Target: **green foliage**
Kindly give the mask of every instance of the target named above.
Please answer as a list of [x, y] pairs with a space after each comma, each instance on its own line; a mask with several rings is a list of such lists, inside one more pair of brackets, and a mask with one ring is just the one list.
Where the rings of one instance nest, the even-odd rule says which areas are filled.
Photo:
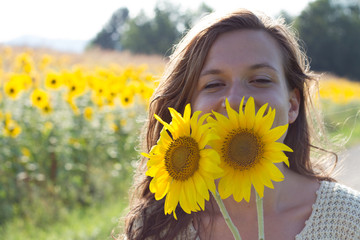
[[[13, 138], [0, 135], [0, 144], [2, 148], [0, 152], [0, 226], [15, 217], [30, 221], [35, 225], [55, 222], [61, 219], [66, 212], [79, 207], [87, 207], [103, 201], [119, 197], [119, 193], [126, 192], [133, 170], [133, 165], [138, 156], [134, 148], [138, 145], [137, 132], [140, 127], [136, 120], [128, 116], [136, 111], [139, 117], [144, 113], [143, 107], [128, 109], [108, 110], [104, 109], [95, 113], [91, 121], [86, 120], [83, 115], [74, 114], [65, 101], [59, 100], [54, 107], [56, 111], [48, 115], [43, 115], [28, 103], [29, 93], [25, 93], [15, 101], [2, 101], [0, 108], [5, 112], [12, 112], [12, 118], [21, 123], [22, 131], [20, 137]], [[89, 104], [90, 98], [89, 94], [77, 99], [77, 104], [81, 110]], [[115, 130], [108, 121], [109, 115], [117, 125]], [[124, 119], [129, 119], [129, 123], [125, 126], [119, 123]], [[61, 93], [57, 96], [61, 99]]]
[[360, 60], [360, 4], [358, 1], [349, 1], [317, 0], [309, 4], [306, 9], [302, 11], [300, 15], [296, 18], [294, 26], [298, 29], [300, 37], [305, 43], [307, 52], [311, 59], [311, 64], [313, 69], [319, 71], [325, 71], [332, 72], [338, 75], [352, 78], [360, 80], [360, 69], [357, 65]]
[[341, 143], [344, 142], [348, 147], [360, 143], [360, 123], [359, 125], [360, 117], [360, 113], [359, 102], [355, 101], [345, 105], [341, 104], [335, 104], [330, 101], [323, 101], [324, 120], [326, 129], [330, 136]]
[[121, 8], [116, 11], [113, 14], [109, 21], [90, 43], [90, 47], [94, 47], [96, 46], [100, 47], [104, 49], [110, 49], [121, 50], [121, 47], [120, 42], [125, 22], [128, 20], [129, 16], [129, 10], [126, 8]]
[[[125, 16], [124, 11], [118, 10], [113, 16], [109, 24], [102, 29], [98, 34], [96, 38], [92, 41], [92, 45], [97, 45], [103, 48], [106, 48], [118, 50], [128, 50], [134, 53], [154, 54], [169, 55], [173, 44], [177, 42], [185, 30], [189, 28], [195, 20], [205, 13], [211, 12], [213, 10], [205, 4], [201, 4], [196, 11], [187, 10], [184, 12], [179, 11], [180, 6], [164, 1], [159, 1], [154, 9], [154, 16], [148, 17], [142, 10], [135, 18], [128, 18], [126, 22], [122, 21], [126, 18], [118, 16]], [[112, 19], [121, 19], [121, 21], [117, 20]], [[116, 27], [108, 27], [114, 25]], [[110, 24], [114, 22], [116, 24]]]
[[122, 41], [123, 47], [135, 53], [144, 53], [149, 54], [160, 53], [164, 54], [168, 51], [171, 45], [170, 44], [175, 42], [175, 41], [179, 36], [179, 32], [174, 24], [171, 20], [172, 14], [168, 9], [162, 10], [157, 6], [155, 9], [155, 17], [151, 20], [147, 20], [147, 17], [142, 13], [134, 19], [129, 21], [128, 26], [128, 30], [124, 34]]
[[12, 240], [26, 239], [27, 240], [57, 240], [61, 239], [72, 240], [104, 240], [111, 239], [112, 231], [114, 231], [114, 235], [122, 232], [122, 226], [119, 222], [125, 208], [127, 202], [123, 200], [121, 196], [117, 196], [119, 200], [117, 201], [107, 201], [88, 208], [77, 208], [65, 214], [60, 221], [50, 224], [44, 224], [40, 226], [35, 225], [33, 221], [20, 218], [17, 218], [0, 227], [0, 233], [1, 239]]

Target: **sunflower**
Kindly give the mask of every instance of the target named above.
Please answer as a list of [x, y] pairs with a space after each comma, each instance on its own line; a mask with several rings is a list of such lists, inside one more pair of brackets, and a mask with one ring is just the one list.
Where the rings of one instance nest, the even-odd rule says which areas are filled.
[[47, 115], [53, 112], [53, 109], [50, 103], [51, 102], [46, 102], [48, 103], [44, 105], [41, 109], [42, 113], [46, 115]]
[[15, 66], [17, 71], [23, 72], [26, 73], [30, 73], [34, 68], [34, 63], [32, 57], [29, 53], [23, 53], [19, 55], [16, 58]]
[[63, 85], [63, 82], [60, 74], [53, 72], [48, 72], [45, 79], [45, 85], [48, 89], [57, 90]]
[[65, 99], [64, 99], [70, 107], [75, 115], [77, 116], [80, 115], [80, 111], [77, 105], [75, 99], [76, 101], [75, 97], [73, 97], [69, 95], [65, 95]]
[[153, 87], [152, 89], [149, 84], [141, 83], [140, 85], [139, 83], [138, 90], [139, 95], [140, 93], [141, 98], [146, 105], [150, 104], [149, 103], [149, 99], [150, 99], [152, 95], [154, 90], [153, 91]]
[[7, 96], [14, 100], [18, 98], [20, 94], [23, 90], [23, 84], [22, 86], [21, 82], [15, 80], [11, 80], [4, 83], [4, 91]]
[[148, 168], [146, 175], [153, 177], [150, 183], [150, 191], [155, 194], [155, 199], [160, 200], [166, 196], [164, 207], [165, 214], [169, 214], [173, 213], [175, 219], [177, 219], [175, 211], [178, 203], [185, 212], [189, 214], [200, 210], [204, 210], [205, 204], [205, 200], [209, 200], [209, 190], [213, 192], [216, 191], [214, 180], [222, 175], [222, 170], [219, 166], [220, 162], [219, 156], [215, 150], [207, 148], [208, 142], [216, 138], [209, 127], [209, 123], [203, 124], [209, 114], [204, 114], [199, 119], [200, 111], [195, 112], [191, 118], [191, 108], [189, 104], [185, 107], [184, 115], [182, 117], [176, 110], [169, 108], [170, 113], [173, 121], [169, 124], [163, 121], [159, 116], [155, 115], [155, 118], [164, 125], [157, 143], [151, 150], [149, 154], [143, 153], [149, 160], [147, 164]]
[[282, 181], [284, 177], [280, 170], [273, 163], [283, 162], [289, 167], [289, 162], [283, 151], [292, 151], [289, 147], [282, 143], [276, 142], [287, 130], [288, 125], [280, 126], [271, 129], [275, 116], [275, 110], [269, 109], [265, 115], [268, 104], [262, 106], [255, 116], [255, 109], [254, 100], [251, 96], [247, 101], [244, 112], [242, 108], [244, 99], [240, 102], [239, 113], [230, 107], [229, 103], [226, 99], [226, 107], [228, 118], [216, 112], [213, 112], [215, 119], [209, 117], [208, 122], [211, 123], [215, 132], [221, 138], [212, 141], [210, 145], [220, 154], [221, 162], [220, 166], [224, 169], [224, 175], [220, 180], [217, 188], [222, 199], [228, 198], [232, 194], [234, 199], [239, 202], [244, 199], [249, 203], [252, 184], [261, 199], [264, 193], [264, 186], [273, 188], [272, 181]]
[[120, 93], [119, 98], [120, 96], [120, 103], [123, 108], [128, 108], [132, 106], [133, 106], [134, 102], [135, 93], [133, 92], [131, 88], [126, 88]]
[[39, 89], [34, 89], [31, 95], [31, 99], [32, 105], [38, 107], [39, 109], [43, 109], [45, 107], [49, 105], [50, 98], [49, 94], [45, 91], [41, 89], [37, 88]]
[[76, 71], [78, 72], [70, 73], [64, 73], [63, 75], [63, 79], [66, 86], [68, 90], [68, 94], [70, 98], [78, 97], [84, 94], [85, 94], [87, 85], [86, 86], [86, 82], [80, 71]]
[[47, 54], [43, 55], [39, 64], [40, 71], [41, 69], [42, 71], [48, 67], [51, 63], [52, 61], [53, 63], [53, 60], [51, 56]]
[[93, 108], [91, 107], [85, 107], [83, 114], [86, 120], [90, 121], [91, 119], [92, 121], [93, 115]]
[[20, 134], [22, 130], [20, 126], [15, 120], [8, 118], [6, 119], [4, 127], [3, 132], [5, 136], [15, 138]]

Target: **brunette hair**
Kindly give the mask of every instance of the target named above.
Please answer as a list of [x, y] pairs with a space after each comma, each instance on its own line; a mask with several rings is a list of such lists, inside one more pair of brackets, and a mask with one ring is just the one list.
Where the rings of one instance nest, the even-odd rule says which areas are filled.
[[[162, 125], [153, 117], [155, 113], [168, 123], [171, 119], [168, 108], [171, 107], [182, 113], [186, 104], [190, 102], [193, 92], [198, 80], [209, 50], [218, 36], [224, 33], [237, 30], [258, 30], [266, 32], [276, 40], [283, 56], [283, 66], [289, 89], [298, 89], [300, 96], [300, 104], [299, 113], [296, 121], [289, 125], [288, 132], [284, 143], [295, 151], [287, 154], [290, 162], [290, 168], [297, 173], [314, 178], [332, 180], [328, 174], [323, 171], [310, 160], [310, 151], [312, 147], [309, 124], [308, 112], [311, 105], [310, 92], [310, 85], [317, 80], [309, 71], [307, 59], [299, 45], [298, 40], [293, 31], [280, 20], [275, 20], [261, 14], [255, 14], [247, 10], [242, 9], [216, 18], [215, 13], [205, 17], [202, 21], [189, 31], [176, 47], [170, 58], [161, 81], [152, 98], [149, 109], [148, 121], [143, 130], [143, 151], [149, 152], [151, 147], [155, 145], [159, 137]], [[173, 239], [188, 226], [193, 216], [197, 217], [196, 213], [191, 215], [185, 214], [179, 206], [176, 211], [179, 220], [175, 220], [172, 215], [164, 215], [164, 200], [156, 201], [153, 194], [148, 190], [151, 177], [145, 176], [147, 158], [142, 158], [139, 164], [133, 187], [134, 191], [129, 213], [126, 218], [125, 227], [127, 238], [140, 240], [148, 238], [155, 239]]]

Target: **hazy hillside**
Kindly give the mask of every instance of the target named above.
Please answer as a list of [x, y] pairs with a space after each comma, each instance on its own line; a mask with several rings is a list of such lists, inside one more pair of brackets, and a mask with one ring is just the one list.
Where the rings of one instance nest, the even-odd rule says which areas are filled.
[[52, 39], [34, 36], [30, 36], [29, 35], [25, 36], [19, 37], [4, 43], [4, 44], [12, 46], [21, 46], [36, 47], [47, 48], [62, 51], [67, 52], [82, 53], [85, 48], [87, 43], [88, 42], [84, 40], [80, 40], [58, 39]]

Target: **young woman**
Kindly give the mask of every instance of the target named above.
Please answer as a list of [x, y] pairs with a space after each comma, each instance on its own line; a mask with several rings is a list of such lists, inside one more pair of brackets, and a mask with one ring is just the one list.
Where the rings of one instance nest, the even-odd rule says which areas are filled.
[[[152, 146], [156, 145], [162, 126], [153, 116], [157, 114], [160, 118], [169, 123], [171, 119], [168, 108], [172, 107], [182, 114], [187, 103], [191, 103], [193, 112], [200, 110], [206, 113], [213, 111], [226, 114], [224, 99], [228, 99], [230, 106], [235, 109], [239, 108], [240, 100], [245, 96], [245, 103], [250, 96], [254, 98], [256, 110], [266, 103], [277, 112], [273, 127], [289, 124], [286, 136], [279, 140], [294, 150], [287, 154], [291, 167], [279, 164], [277, 166], [285, 176], [284, 181], [274, 183], [275, 189], [265, 189], [264, 196], [265, 239], [360, 239], [360, 232], [358, 228], [360, 221], [360, 197], [358, 193], [335, 182], [319, 158], [310, 159], [311, 149], [321, 150], [321, 146], [313, 144], [316, 136], [312, 130], [312, 122], [309, 117], [309, 110], [312, 105], [310, 97], [310, 86], [317, 80], [309, 71], [305, 55], [300, 49], [296, 38], [286, 25], [279, 21], [245, 10], [240, 10], [222, 16], [210, 15], [192, 29], [188, 33], [177, 46], [171, 57], [161, 82], [154, 94], [149, 109], [149, 120], [144, 132], [143, 152], [149, 152]], [[233, 239], [233, 235], [228, 228], [223, 217], [213, 199], [206, 204], [205, 211], [187, 214], [178, 206], [176, 212], [178, 220], [174, 219], [173, 215], [164, 215], [164, 199], [156, 201], [149, 189], [151, 178], [145, 175], [147, 158], [143, 158], [139, 164], [129, 213], [126, 219], [126, 239]], [[257, 239], [258, 235], [255, 198], [252, 192], [250, 201], [237, 202], [231, 197], [223, 200], [232, 220], [237, 227], [243, 239]]]

